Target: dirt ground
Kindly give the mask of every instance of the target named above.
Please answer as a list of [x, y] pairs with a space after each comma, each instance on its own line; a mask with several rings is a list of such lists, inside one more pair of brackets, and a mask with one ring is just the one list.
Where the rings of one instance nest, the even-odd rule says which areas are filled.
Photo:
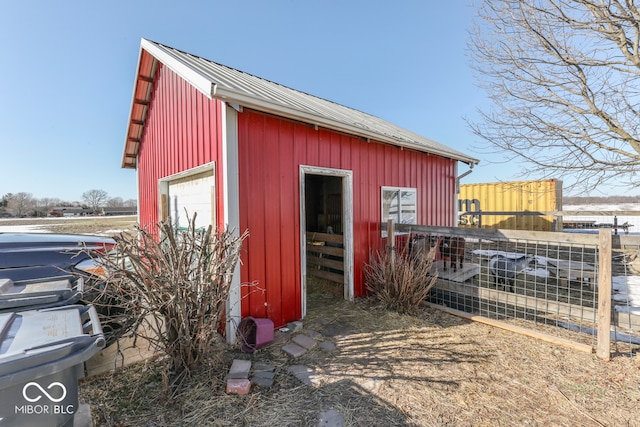
[[[233, 347], [223, 350], [214, 366], [195, 374], [189, 384], [169, 399], [163, 397], [161, 376], [158, 362], [151, 361], [126, 368], [116, 373], [83, 380], [79, 394], [91, 404], [95, 424], [99, 426], [173, 426], [177, 425], [248, 426], [317, 426], [322, 411], [334, 410], [339, 412], [348, 426], [640, 426], [640, 359], [615, 355], [610, 362], [600, 361], [593, 355], [519, 335], [486, 325], [472, 322], [429, 308], [413, 316], [384, 311], [367, 301], [346, 302], [329, 286], [318, 286], [309, 293], [309, 306], [303, 332], [316, 331], [326, 340], [336, 344], [336, 350], [326, 352], [317, 347], [295, 359], [281, 351], [282, 340], [261, 348], [253, 354], [246, 354]], [[226, 395], [224, 378], [234, 357], [276, 365], [275, 383], [267, 389], [253, 385], [250, 395]], [[305, 365], [315, 371], [314, 386], [305, 385], [286, 371], [289, 365]]]
[[[150, 360], [107, 374], [81, 380], [79, 394], [81, 400], [90, 403], [95, 426], [318, 426], [321, 412], [331, 410], [338, 411], [349, 426], [640, 426], [640, 358], [614, 355], [609, 362], [600, 361], [594, 355], [527, 337], [483, 324], [468, 321], [432, 308], [425, 308], [416, 315], [410, 316], [382, 310], [366, 300], [346, 303], [330, 285], [319, 285], [308, 290], [308, 312], [302, 332], [319, 334], [319, 339], [337, 345], [334, 351], [321, 350], [318, 345], [296, 360], [282, 351], [283, 333], [278, 332], [275, 341], [252, 354], [243, 353], [236, 347], [222, 346], [217, 360], [193, 375], [191, 380], [171, 396], [163, 395], [161, 360]], [[276, 367], [275, 383], [266, 389], [253, 385], [250, 395], [244, 396], [225, 394], [225, 377], [234, 358], [269, 363]], [[49, 231], [99, 233], [130, 227], [135, 219], [79, 222], [62, 219], [45, 224]], [[286, 371], [290, 365], [304, 365], [315, 371], [314, 386], [306, 385]]]

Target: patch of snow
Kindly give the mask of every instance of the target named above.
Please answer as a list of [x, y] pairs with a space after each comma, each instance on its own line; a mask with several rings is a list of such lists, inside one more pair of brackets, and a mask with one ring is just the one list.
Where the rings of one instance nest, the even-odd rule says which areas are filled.
[[640, 215], [640, 203], [621, 203], [619, 204], [599, 204], [577, 205], [563, 205], [563, 210], [568, 211], [637, 211]]
[[42, 227], [45, 225], [5, 225], [0, 227], [0, 233], [18, 233], [27, 232], [46, 233], [50, 231]]
[[[572, 323], [557, 321], [557, 325], [566, 329], [597, 336], [597, 329], [576, 325]], [[640, 344], [640, 338], [619, 332], [612, 328], [610, 334], [611, 339], [615, 341], [627, 342], [634, 344]]]
[[618, 312], [627, 313], [640, 314], [640, 276], [615, 276], [612, 278], [613, 300], [627, 305], [615, 305], [615, 310]]

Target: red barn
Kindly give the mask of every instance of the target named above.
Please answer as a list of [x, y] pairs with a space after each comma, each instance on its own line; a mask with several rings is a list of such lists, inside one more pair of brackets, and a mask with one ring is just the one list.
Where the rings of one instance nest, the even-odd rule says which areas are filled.
[[[341, 273], [345, 298], [350, 299], [364, 295], [363, 268], [372, 251], [381, 248], [381, 224], [391, 217], [401, 222], [448, 226], [456, 225], [456, 203], [457, 166], [460, 161], [472, 167], [478, 160], [373, 116], [151, 41], [142, 39], [123, 157], [122, 167], [137, 169], [140, 225], [149, 226], [169, 216], [179, 225], [185, 225], [185, 213], [197, 212], [200, 223], [249, 231], [230, 302], [230, 336], [235, 336], [235, 326], [240, 318], [248, 315], [270, 318], [276, 327], [305, 316], [308, 246], [310, 233], [337, 238], [340, 243], [332, 245], [330, 237], [325, 246], [340, 246], [342, 259], [326, 255], [323, 261], [330, 266], [326, 274]], [[264, 291], [245, 294], [239, 283], [256, 283]]]

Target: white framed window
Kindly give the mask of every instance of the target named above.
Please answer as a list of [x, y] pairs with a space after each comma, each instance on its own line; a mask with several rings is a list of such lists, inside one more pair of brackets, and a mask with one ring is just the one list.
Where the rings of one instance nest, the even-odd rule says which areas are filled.
[[159, 219], [164, 220], [171, 216], [172, 223], [179, 229], [186, 229], [196, 213], [195, 222], [195, 228], [205, 229], [210, 225], [216, 226], [215, 167], [215, 163], [211, 162], [158, 180], [159, 195]]
[[381, 218], [383, 223], [391, 219], [396, 223], [403, 224], [416, 224], [418, 216], [417, 207], [417, 188], [395, 187], [389, 187], [383, 186], [381, 190], [382, 194], [381, 198], [382, 202], [382, 207]]

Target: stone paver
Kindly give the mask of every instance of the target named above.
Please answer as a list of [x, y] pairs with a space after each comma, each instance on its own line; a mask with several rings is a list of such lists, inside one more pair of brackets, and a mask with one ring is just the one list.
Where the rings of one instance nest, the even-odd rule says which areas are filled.
[[319, 427], [344, 427], [346, 424], [343, 415], [337, 410], [332, 408], [326, 411], [320, 412]]
[[251, 378], [251, 383], [259, 386], [265, 388], [271, 387], [273, 385], [274, 381], [275, 374], [272, 375], [274, 376], [270, 378], [266, 377], [258, 376], [256, 375]]
[[275, 370], [276, 370], [275, 366], [267, 363], [261, 362], [256, 362], [253, 366], [253, 374], [251, 378], [251, 383], [265, 388], [270, 387], [273, 385], [276, 374]]
[[314, 330], [307, 330], [309, 331], [305, 331], [305, 334], [311, 338], [317, 340], [323, 336], [321, 333]]
[[93, 427], [93, 424], [91, 414], [91, 409], [89, 404], [84, 403], [80, 403], [76, 412], [73, 417], [73, 427]]
[[336, 344], [330, 341], [323, 341], [319, 343], [319, 347], [323, 350], [326, 351], [333, 351], [337, 349], [337, 348]]
[[275, 371], [275, 366], [272, 365], [267, 363], [261, 362], [258, 361], [253, 364], [253, 372], [255, 373], [263, 371], [271, 372]]
[[251, 361], [245, 360], [235, 359], [233, 362], [228, 374], [226, 378], [229, 379], [247, 379], [251, 368]]
[[273, 380], [274, 379], [276, 374], [275, 372], [263, 371], [258, 371], [260, 372], [256, 372], [252, 377], [253, 378], [260, 378]]
[[315, 340], [304, 334], [298, 334], [293, 337], [292, 340], [295, 344], [297, 344], [306, 349], [310, 349], [312, 348], [317, 344]]
[[298, 357], [301, 356], [306, 353], [306, 349], [294, 343], [290, 343], [282, 347], [282, 350], [286, 353], [294, 357]]
[[[351, 327], [347, 324], [334, 322], [330, 323], [326, 322], [318, 326], [322, 328], [321, 332], [309, 329], [303, 329], [301, 321], [287, 323], [288, 332], [276, 331], [273, 344], [282, 345], [281, 349], [287, 354], [295, 358], [305, 355], [311, 348], [318, 347], [324, 351], [333, 351], [338, 348], [334, 341], [341, 338], [349, 333]], [[260, 361], [253, 362], [235, 358], [227, 376], [227, 393], [248, 394], [252, 384], [266, 389], [274, 384], [277, 374], [277, 368], [272, 364]], [[280, 367], [294, 376], [302, 383], [311, 387], [320, 386], [321, 378], [313, 369], [303, 365], [291, 365], [286, 367]], [[319, 414], [319, 426], [330, 427], [341, 427], [345, 425], [344, 416], [337, 410], [332, 408]], [[364, 388], [369, 390], [379, 388], [380, 380], [376, 378], [361, 384]], [[319, 353], [311, 352], [308, 357], [319, 357]], [[294, 333], [301, 330], [303, 333]]]
[[306, 366], [302, 365], [292, 365], [287, 368], [287, 371], [293, 375], [300, 381], [304, 384], [314, 387], [317, 384], [318, 380], [317, 376], [314, 370]]
[[293, 321], [295, 322], [291, 322], [287, 323], [287, 328], [288, 328], [290, 332], [295, 332], [299, 331], [303, 329], [303, 322], [299, 321]]

